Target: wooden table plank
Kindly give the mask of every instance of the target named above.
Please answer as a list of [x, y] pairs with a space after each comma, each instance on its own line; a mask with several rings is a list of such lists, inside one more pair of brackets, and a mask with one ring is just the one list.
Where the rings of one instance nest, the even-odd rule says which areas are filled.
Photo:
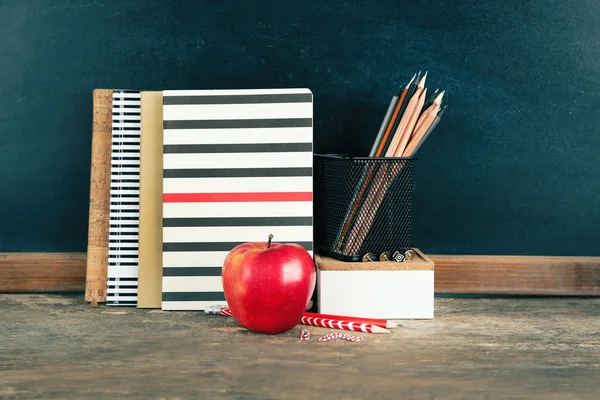
[[[1, 379], [0, 398], [25, 400], [106, 398], [117, 399], [303, 399], [438, 399], [453, 400], [476, 399], [511, 400], [518, 399], [597, 400], [600, 365], [600, 298], [533, 298], [474, 299], [436, 298], [434, 320], [405, 320], [389, 334], [352, 333], [365, 341], [354, 344], [340, 339], [327, 342], [318, 341], [319, 337], [339, 330], [300, 325], [277, 335], [256, 334], [241, 328], [233, 318], [196, 312], [175, 312], [124, 307], [100, 307], [92, 311], [81, 296], [38, 294], [8, 295], [0, 295]], [[309, 328], [311, 336], [308, 341], [300, 341], [301, 329]]]

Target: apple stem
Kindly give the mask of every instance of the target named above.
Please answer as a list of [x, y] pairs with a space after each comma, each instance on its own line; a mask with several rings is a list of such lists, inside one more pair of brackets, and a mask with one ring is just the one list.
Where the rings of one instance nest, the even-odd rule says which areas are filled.
[[269, 234], [267, 246], [267, 248], [270, 248], [271, 241], [273, 237], [273, 234]]

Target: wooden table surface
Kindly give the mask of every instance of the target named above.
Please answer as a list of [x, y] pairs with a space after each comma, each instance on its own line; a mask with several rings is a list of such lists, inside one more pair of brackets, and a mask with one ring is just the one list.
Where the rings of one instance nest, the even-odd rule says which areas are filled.
[[301, 343], [299, 336], [302, 326], [276, 336], [253, 334], [239, 327], [231, 317], [209, 316], [199, 312], [174, 312], [101, 307], [93, 310], [83, 300], [83, 296], [37, 295], [0, 295], [0, 398], [14, 399], [61, 398], [194, 399], [467, 399], [600, 399], [600, 299], [566, 298], [436, 298], [436, 319], [428, 321], [400, 321], [404, 326], [387, 335], [362, 334], [364, 343], [352, 343], [344, 341], [318, 342], [317, 337], [332, 330], [310, 327], [312, 339]]

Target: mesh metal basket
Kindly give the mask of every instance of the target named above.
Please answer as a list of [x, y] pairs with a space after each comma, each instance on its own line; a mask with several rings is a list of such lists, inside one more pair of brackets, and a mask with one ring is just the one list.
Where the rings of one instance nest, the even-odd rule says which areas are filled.
[[319, 253], [344, 261], [361, 261], [366, 254], [371, 253], [378, 261], [383, 253], [393, 254], [397, 251], [404, 252], [412, 247], [413, 158], [348, 157], [341, 155], [327, 155], [315, 154], [315, 197], [314, 201], [315, 213], [315, 244]]

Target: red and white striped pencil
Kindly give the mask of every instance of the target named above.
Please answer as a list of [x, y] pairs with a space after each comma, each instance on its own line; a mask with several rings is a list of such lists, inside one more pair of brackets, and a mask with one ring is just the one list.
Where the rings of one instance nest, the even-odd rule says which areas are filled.
[[[317, 318], [335, 320], [357, 323], [358, 324], [369, 324], [378, 326], [382, 328], [390, 329], [398, 327], [398, 324], [390, 320], [370, 318], [345, 316], [338, 315], [304, 312], [304, 317]], [[205, 312], [209, 314], [217, 314], [229, 316], [233, 316], [230, 309], [220, 305], [215, 305], [207, 308]]]
[[221, 308], [219, 311], [221, 315], [229, 316], [233, 316], [233, 314], [229, 308]]
[[222, 305], [217, 304], [206, 307], [205, 310], [204, 310], [206, 314], [215, 315], [233, 316], [233, 315], [230, 309]]
[[[323, 318], [324, 315], [311, 313], [305, 313], [301, 321], [302, 324], [312, 326], [329, 328], [368, 333], [392, 333], [388, 329], [374, 324], [362, 321], [356, 317], [354, 321], [350, 320], [344, 320], [336, 318]], [[233, 316], [233, 314], [229, 308], [228, 308], [217, 305], [205, 308], [205, 313], [210, 314], [218, 314], [226, 316]], [[319, 317], [314, 317], [315, 315]]]
[[357, 323], [362, 324], [370, 324], [389, 329], [399, 327], [396, 323], [388, 320], [371, 318], [356, 317], [336, 315], [315, 313], [305, 312], [304, 315], [305, 317], [320, 318], [345, 321]]
[[302, 324], [319, 327], [329, 328], [345, 330], [378, 334], [379, 333], [391, 333], [391, 331], [376, 325], [364, 323], [359, 323], [333, 319], [317, 318], [302, 316]]

